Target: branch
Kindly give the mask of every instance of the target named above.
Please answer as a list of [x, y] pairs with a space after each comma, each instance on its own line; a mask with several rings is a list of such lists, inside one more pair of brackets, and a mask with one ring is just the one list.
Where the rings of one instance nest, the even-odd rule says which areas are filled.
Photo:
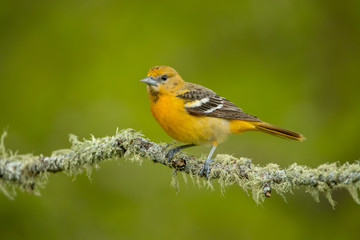
[[[71, 148], [53, 152], [50, 156], [35, 156], [31, 154], [19, 155], [5, 150], [4, 141], [6, 133], [2, 136], [0, 144], [0, 190], [10, 197], [14, 196], [16, 187], [38, 194], [37, 188], [46, 182], [48, 173], [63, 172], [70, 175], [80, 174], [85, 168], [89, 176], [92, 168], [97, 166], [100, 161], [121, 158], [136, 162], [140, 162], [145, 159], [168, 166], [174, 170], [188, 174], [192, 179], [196, 177], [198, 181], [202, 178], [198, 174], [204, 162], [203, 158], [198, 159], [181, 151], [175, 155], [172, 161], [168, 164], [165, 154], [167, 148], [166, 144], [158, 144], [150, 141], [137, 132], [131, 129], [117, 131], [115, 136], [100, 138], [93, 137], [89, 140], [79, 141], [76, 136], [70, 135]], [[203, 179], [210, 187], [212, 180], [217, 179], [222, 189], [230, 185], [237, 184], [247, 192], [250, 190], [254, 199], [257, 203], [263, 202], [266, 197], [270, 197], [272, 190], [283, 196], [295, 188], [305, 187], [305, 191], [310, 193], [316, 201], [319, 201], [319, 194], [323, 193], [333, 207], [335, 203], [331, 195], [334, 190], [347, 189], [356, 203], [360, 204], [358, 193], [360, 186], [360, 163], [357, 161], [351, 164], [347, 163], [340, 165], [336, 163], [323, 164], [314, 169], [294, 163], [286, 169], [280, 169], [278, 165], [271, 163], [265, 166], [261, 166], [252, 163], [251, 159], [243, 158], [238, 159], [228, 154], [218, 154], [211, 166], [211, 172], [209, 180]], [[13, 193], [9, 193], [9, 187], [13, 189]], [[177, 184], [175, 175], [173, 182]]]

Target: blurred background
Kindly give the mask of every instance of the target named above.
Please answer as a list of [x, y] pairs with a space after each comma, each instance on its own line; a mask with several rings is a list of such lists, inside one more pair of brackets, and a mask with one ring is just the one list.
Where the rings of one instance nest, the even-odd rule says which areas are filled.
[[[252, 132], [230, 137], [215, 153], [227, 153], [252, 158], [254, 163], [263, 164], [274, 162], [285, 168], [294, 162], [314, 167], [326, 162], [352, 162], [359, 159], [360, 125], [359, 91], [360, 83], [360, 1], [281, 0], [277, 1], [115, 1], [6, 1], [0, 1], [0, 131], [7, 129], [6, 147], [20, 153], [49, 154], [54, 150], [70, 147], [67, 134], [72, 133], [81, 137], [114, 135], [116, 128], [141, 130], [152, 141], [172, 142], [151, 116], [145, 85], [138, 81], [146, 76], [148, 69], [155, 65], [165, 64], [174, 67], [185, 80], [207, 86], [262, 120], [303, 133], [309, 140], [299, 143]], [[167, 168], [144, 160], [142, 166], [126, 161], [104, 161], [88, 180], [84, 173], [74, 179], [61, 173], [49, 175], [48, 183], [39, 197], [19, 191], [16, 199], [10, 200], [0, 193], [0, 225], [1, 239], [254, 239], [262, 238], [293, 239], [358, 239], [360, 208], [345, 190], [336, 192], [334, 198], [338, 203], [335, 212], [323, 196], [318, 204], [302, 188], [287, 196], [287, 203], [276, 193], [260, 207], [238, 187], [232, 186], [222, 197], [218, 184], [214, 183], [215, 191], [195, 186], [189, 181], [186, 185], [180, 175], [180, 193], [170, 187], [171, 171]], [[208, 153], [209, 147], [200, 147], [186, 150], [198, 156]]]

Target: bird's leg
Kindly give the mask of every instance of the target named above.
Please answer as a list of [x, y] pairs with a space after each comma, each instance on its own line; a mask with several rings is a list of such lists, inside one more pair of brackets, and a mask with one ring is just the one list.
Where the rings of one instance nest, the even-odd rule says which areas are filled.
[[193, 146], [197, 146], [194, 144], [187, 144], [185, 145], [179, 146], [169, 150], [170, 151], [167, 151], [166, 155], [164, 156], [168, 158], [168, 162], [170, 162], [174, 155], [180, 151], [181, 149], [188, 148]]
[[217, 146], [218, 145], [213, 143], [212, 147], [208, 156], [205, 162], [203, 167], [202, 168], [199, 173], [200, 175], [201, 176], [205, 174], [206, 178], [208, 179], [210, 175], [210, 164], [215, 160], [210, 158], [212, 157], [212, 156]]

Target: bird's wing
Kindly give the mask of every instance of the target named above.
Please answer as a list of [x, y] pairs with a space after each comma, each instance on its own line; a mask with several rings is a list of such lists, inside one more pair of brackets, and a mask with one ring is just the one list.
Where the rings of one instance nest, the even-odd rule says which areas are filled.
[[185, 106], [186, 111], [193, 115], [202, 116], [207, 116], [220, 118], [231, 119], [235, 119], [247, 121], [251, 121], [260, 122], [258, 118], [252, 115], [243, 112], [241, 108], [237, 107], [236, 105], [224, 98], [219, 96], [211, 90], [199, 85], [189, 83], [186, 88], [181, 91], [176, 97], [184, 99], [185, 103], [184, 108]]

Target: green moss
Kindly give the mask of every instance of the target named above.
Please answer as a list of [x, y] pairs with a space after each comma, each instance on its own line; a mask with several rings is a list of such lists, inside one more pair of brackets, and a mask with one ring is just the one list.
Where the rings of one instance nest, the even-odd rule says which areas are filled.
[[1, 136], [0, 143], [0, 157], [5, 159], [6, 157], [7, 159], [7, 153], [5, 148], [5, 144], [4, 142], [7, 135], [7, 133], [8, 132], [4, 131]]
[[348, 184], [350, 185], [346, 185], [345, 187], [348, 191], [349, 193], [352, 197], [354, 201], [358, 204], [360, 204], [360, 202], [358, 194], [359, 185], [357, 184], [353, 184], [355, 185]]
[[177, 171], [175, 170], [173, 170], [172, 175], [172, 179], [170, 185], [177, 191], [175, 192], [179, 192], [180, 191], [179, 184], [177, 177]]

